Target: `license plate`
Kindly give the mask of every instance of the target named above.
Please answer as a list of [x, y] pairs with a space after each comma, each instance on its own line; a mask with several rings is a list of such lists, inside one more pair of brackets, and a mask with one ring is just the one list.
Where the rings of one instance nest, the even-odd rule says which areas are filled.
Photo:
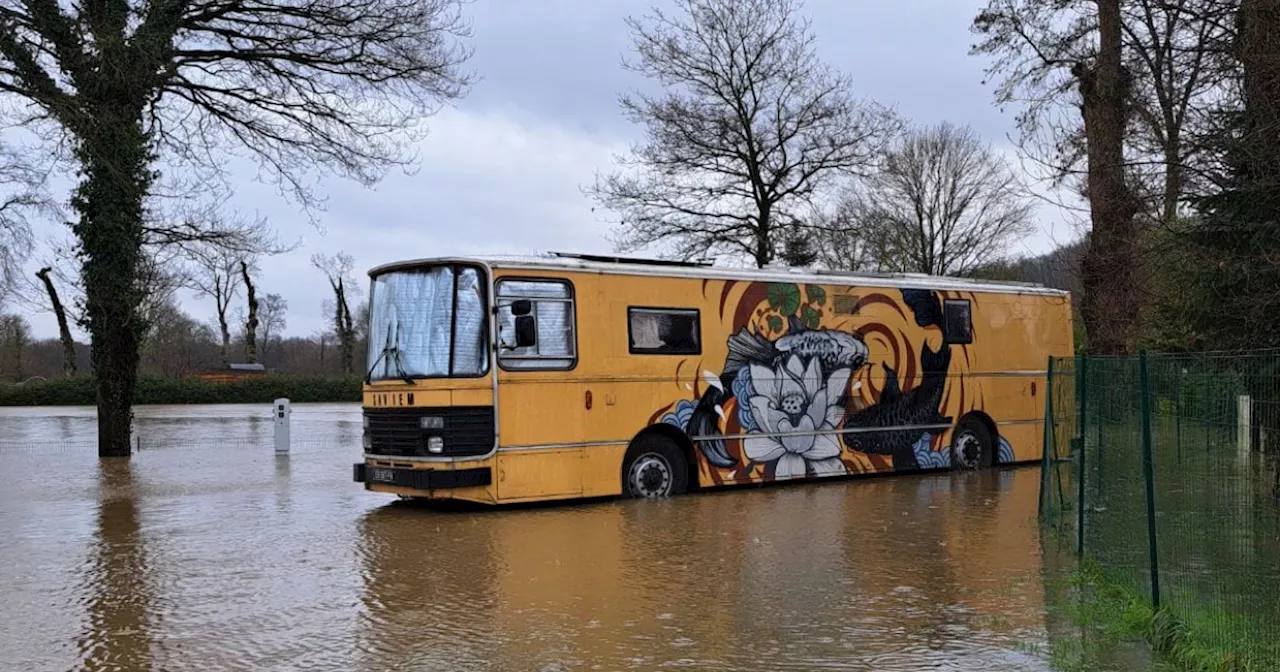
[[395, 471], [391, 469], [379, 468], [370, 469], [370, 474], [369, 479], [376, 482], [391, 483], [395, 483]]

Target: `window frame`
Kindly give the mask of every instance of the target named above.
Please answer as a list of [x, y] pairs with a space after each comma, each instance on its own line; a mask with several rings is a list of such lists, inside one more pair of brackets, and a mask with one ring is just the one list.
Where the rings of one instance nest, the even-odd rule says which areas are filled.
[[[974, 339], [973, 327], [972, 302], [968, 299], [948, 299], [943, 300], [943, 332], [944, 340], [947, 344], [962, 345], [972, 344]], [[967, 320], [966, 339], [954, 339], [950, 329], [952, 305], [963, 306], [966, 314]]]
[[[629, 354], [640, 356], [693, 356], [702, 354], [703, 336], [700, 309], [668, 306], [629, 306], [627, 308], [627, 337]], [[691, 351], [687, 350], [666, 350], [636, 349], [634, 344], [632, 316], [637, 310], [652, 313], [660, 313], [693, 314], [697, 339], [696, 349]]]
[[[580, 358], [578, 340], [576, 298], [576, 288], [573, 282], [566, 277], [502, 276], [494, 279], [492, 307], [495, 325], [492, 348], [499, 368], [505, 372], [520, 373], [524, 372], [569, 371], [576, 369]], [[571, 356], [517, 355], [504, 354], [501, 341], [502, 327], [499, 315], [504, 306], [503, 301], [511, 302], [527, 298], [532, 304], [532, 315], [535, 321], [535, 331], [539, 336], [539, 346], [541, 341], [541, 334], [537, 327], [538, 302], [561, 303], [568, 305], [568, 320], [571, 337], [568, 341], [571, 348]], [[500, 286], [505, 282], [526, 282], [560, 284], [567, 288], [568, 296], [564, 298], [541, 297], [518, 295], [502, 295]], [[504, 364], [504, 360], [508, 361], [557, 363], [557, 365], [523, 366], [509, 367]]]
[[[457, 292], [457, 274], [464, 269], [476, 270], [481, 297], [481, 315], [487, 318], [481, 320], [481, 341], [492, 348], [490, 333], [492, 326], [487, 316], [492, 313], [493, 304], [489, 289], [491, 277], [488, 269], [480, 264], [468, 261], [441, 261], [396, 268], [390, 268], [369, 277], [369, 294], [371, 301], [379, 278], [396, 273], [420, 273], [448, 267], [454, 272], [451, 281], [451, 296], [450, 345], [448, 359], [448, 373], [441, 375], [409, 375], [408, 380], [480, 379], [492, 375], [492, 350], [483, 358], [483, 370], [474, 374], [455, 374], [458, 299]], [[396, 376], [374, 379], [368, 374], [370, 366], [367, 352], [364, 364], [366, 375], [362, 378], [363, 384], [374, 385], [392, 383], [403, 380]], [[372, 307], [370, 306], [369, 322], [364, 325], [371, 332], [372, 320]]]

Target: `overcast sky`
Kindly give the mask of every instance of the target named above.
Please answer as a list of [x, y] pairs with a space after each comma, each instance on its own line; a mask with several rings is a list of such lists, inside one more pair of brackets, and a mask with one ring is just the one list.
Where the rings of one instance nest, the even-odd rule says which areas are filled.
[[[421, 164], [415, 175], [391, 174], [373, 190], [338, 181], [330, 182], [322, 232], [311, 226], [294, 205], [279, 198], [273, 188], [245, 180], [234, 205], [241, 211], [266, 215], [284, 238], [304, 241], [298, 252], [265, 261], [259, 293], [279, 293], [288, 300], [288, 335], [308, 335], [326, 327], [321, 305], [328, 287], [307, 261], [313, 252], [348, 251], [354, 256], [362, 284], [368, 267], [403, 258], [482, 253], [533, 253], [551, 250], [609, 252], [608, 228], [580, 190], [599, 171], [609, 170], [614, 152], [624, 151], [640, 132], [619, 116], [617, 94], [639, 83], [618, 67], [630, 44], [624, 17], [644, 13], [655, 3], [647, 0], [476, 0], [466, 7], [474, 28], [474, 56], [468, 67], [480, 77], [468, 96], [432, 119], [430, 136], [420, 145]], [[822, 58], [851, 76], [859, 94], [896, 107], [905, 118], [922, 125], [947, 120], [970, 125], [995, 143], [1006, 146], [1014, 116], [993, 106], [991, 87], [982, 84], [984, 59], [968, 55], [970, 21], [986, 0], [807, 0], [806, 10], [813, 19]], [[1016, 254], [1038, 253], [1075, 236], [1058, 213], [1047, 207], [1041, 213], [1041, 231], [1012, 250]], [[212, 302], [182, 295], [184, 309], [201, 319], [212, 317]], [[38, 337], [57, 334], [52, 315], [30, 315]]]

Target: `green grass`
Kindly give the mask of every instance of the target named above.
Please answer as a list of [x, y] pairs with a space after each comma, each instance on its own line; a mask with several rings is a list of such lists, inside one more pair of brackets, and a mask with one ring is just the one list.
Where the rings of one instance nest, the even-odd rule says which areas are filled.
[[[1183, 616], [1164, 606], [1158, 611], [1153, 609], [1145, 596], [1122, 580], [1113, 579], [1095, 562], [1085, 559], [1079, 568], [1066, 577], [1065, 599], [1052, 607], [1056, 613], [1080, 628], [1083, 632], [1079, 638], [1061, 638], [1051, 644], [1050, 661], [1055, 669], [1070, 671], [1102, 668], [1101, 660], [1125, 642], [1144, 641], [1156, 653], [1167, 668], [1184, 672], [1249, 672], [1278, 669], [1277, 661], [1249, 660], [1244, 649], [1250, 637], [1255, 636], [1247, 622], [1218, 613], [1208, 605], [1194, 607]], [[1214, 627], [1203, 627], [1210, 622]]]
[[[135, 403], [139, 405], [173, 404], [271, 403], [274, 399], [283, 397], [297, 403], [316, 402], [359, 402], [361, 398], [361, 382], [360, 378], [306, 377], [266, 375], [235, 382], [219, 383], [197, 379], [184, 379], [143, 376], [137, 384]], [[90, 376], [14, 385], [0, 385], [0, 406], [82, 406], [95, 404], [95, 382]]]

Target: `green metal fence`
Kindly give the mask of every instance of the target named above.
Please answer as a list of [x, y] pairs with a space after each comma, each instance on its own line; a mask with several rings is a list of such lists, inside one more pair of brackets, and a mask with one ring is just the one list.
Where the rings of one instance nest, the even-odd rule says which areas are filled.
[[1041, 485], [1041, 518], [1108, 577], [1142, 595], [1156, 609], [1174, 617], [1188, 635], [1211, 649], [1231, 651], [1243, 669], [1280, 669], [1280, 476], [1275, 456], [1280, 455], [1280, 351], [1241, 354], [1147, 355], [1120, 358], [1080, 357], [1052, 360], [1046, 405], [1045, 454]]

